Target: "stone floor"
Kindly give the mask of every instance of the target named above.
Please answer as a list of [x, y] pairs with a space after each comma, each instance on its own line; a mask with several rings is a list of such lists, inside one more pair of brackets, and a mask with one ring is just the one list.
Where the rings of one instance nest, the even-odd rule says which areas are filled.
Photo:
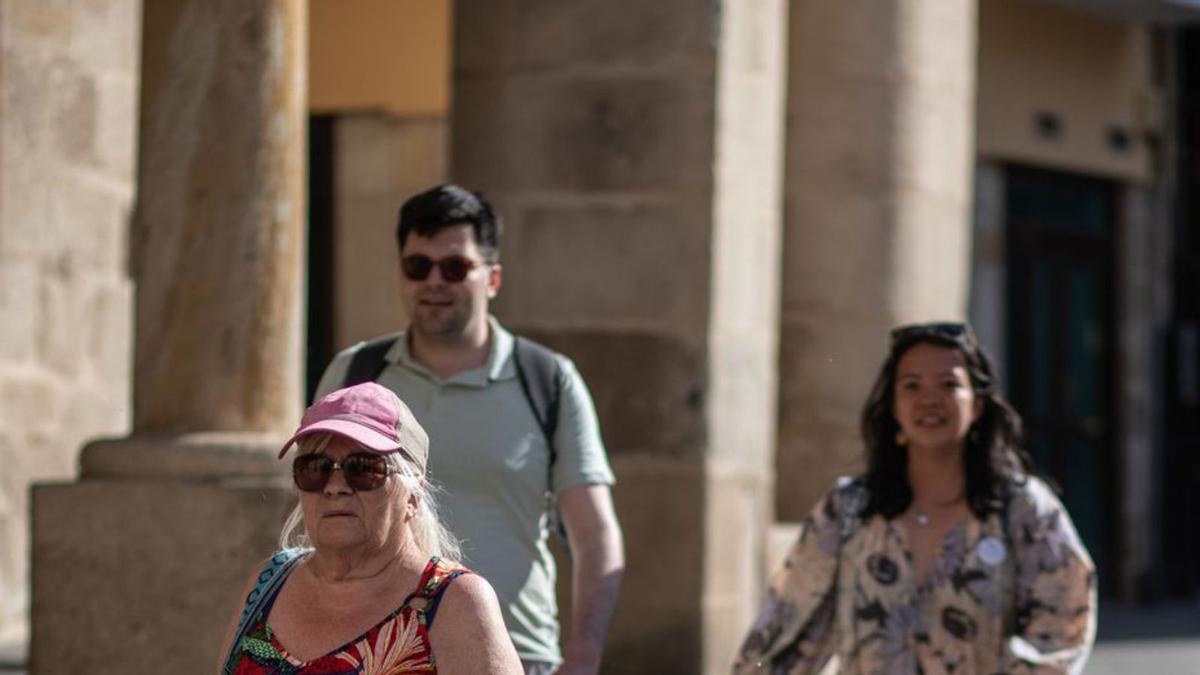
[[0, 675], [24, 675], [25, 650], [24, 645], [0, 644]]
[[1099, 642], [1086, 669], [1086, 675], [1200, 675], [1200, 636], [1187, 639], [1144, 640]]
[[1167, 605], [1146, 609], [1101, 605], [1098, 641], [1086, 671], [1087, 675], [1200, 675], [1200, 602]]

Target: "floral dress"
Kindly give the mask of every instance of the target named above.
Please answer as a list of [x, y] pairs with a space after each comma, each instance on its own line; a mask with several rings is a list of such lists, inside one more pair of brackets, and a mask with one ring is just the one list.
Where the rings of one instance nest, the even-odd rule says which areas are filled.
[[289, 654], [266, 622], [275, 598], [270, 599], [239, 645], [235, 675], [302, 675], [317, 674], [358, 675], [399, 675], [437, 673], [428, 633], [443, 593], [453, 579], [469, 571], [462, 567], [443, 563], [434, 556], [426, 565], [417, 588], [400, 606], [368, 631], [332, 652], [304, 663]]
[[917, 584], [903, 526], [877, 514], [863, 521], [856, 517], [866, 493], [861, 484], [843, 479], [810, 513], [782, 568], [771, 580], [764, 606], [740, 649], [732, 672], [798, 675], [820, 672], [832, 657], [838, 658], [838, 672], [848, 675], [910, 675], [1081, 674], [1094, 638], [1096, 622], [1096, 582], [1093, 564], [1060, 502], [1042, 480], [1018, 476], [1006, 510], [982, 521], [970, 516], [948, 531], [922, 585]]

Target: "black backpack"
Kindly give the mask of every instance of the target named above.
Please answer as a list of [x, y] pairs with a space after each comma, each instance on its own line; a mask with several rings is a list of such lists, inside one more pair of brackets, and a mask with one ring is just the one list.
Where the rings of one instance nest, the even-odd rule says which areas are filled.
[[[550, 454], [548, 466], [547, 487], [551, 485], [557, 454], [553, 439], [557, 427], [563, 377], [560, 364], [554, 351], [536, 342], [517, 336], [514, 345], [514, 362], [521, 389], [544, 436]], [[346, 387], [377, 380], [387, 366], [386, 355], [402, 335], [394, 334], [370, 340], [352, 356], [342, 387]], [[557, 533], [565, 546], [566, 538], [562, 520], [555, 505], [550, 504], [551, 529]]]

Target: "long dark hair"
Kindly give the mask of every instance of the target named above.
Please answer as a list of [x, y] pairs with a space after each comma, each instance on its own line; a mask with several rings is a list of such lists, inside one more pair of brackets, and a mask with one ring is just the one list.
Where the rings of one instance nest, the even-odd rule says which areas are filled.
[[1015, 475], [1032, 473], [1032, 462], [1023, 448], [1022, 425], [1019, 415], [1000, 395], [990, 359], [966, 324], [940, 323], [905, 326], [893, 330], [891, 347], [861, 415], [861, 431], [867, 453], [867, 470], [863, 478], [870, 497], [862, 515], [866, 517], [878, 513], [891, 520], [907, 510], [914, 496], [907, 474], [908, 449], [895, 441], [899, 426], [894, 416], [894, 395], [898, 363], [907, 351], [921, 343], [956, 349], [963, 355], [976, 400], [982, 403], [981, 413], [972, 425], [965, 440], [966, 497], [969, 508], [980, 520], [1001, 509]]

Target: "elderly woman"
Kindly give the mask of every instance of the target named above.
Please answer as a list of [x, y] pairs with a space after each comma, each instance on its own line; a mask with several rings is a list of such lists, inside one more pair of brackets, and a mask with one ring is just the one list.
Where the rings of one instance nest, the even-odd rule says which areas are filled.
[[1020, 419], [999, 394], [988, 359], [965, 323], [907, 325], [892, 331], [891, 348], [863, 412], [861, 426], [867, 452], [867, 472], [856, 480], [844, 479], [813, 508], [783, 566], [771, 581], [766, 602], [742, 647], [733, 669], [735, 673], [816, 674], [836, 655], [841, 673], [859, 675], [1081, 673], [1091, 647], [1096, 623], [1096, 585], [1092, 563], [1061, 503], [1044, 482], [1031, 475], [1028, 459], [1019, 447]]
[[459, 548], [438, 520], [435, 504], [424, 477], [429, 440], [406, 406], [390, 390], [370, 382], [332, 392], [308, 409], [296, 434], [282, 447], [281, 459], [294, 443], [299, 447], [292, 467], [300, 503], [284, 527], [283, 547], [253, 579], [244, 608], [231, 627], [222, 673], [243, 675], [273, 673], [330, 673], [396, 675], [415, 673], [520, 675], [521, 667], [502, 620], [496, 597], [487, 581], [456, 564]]

